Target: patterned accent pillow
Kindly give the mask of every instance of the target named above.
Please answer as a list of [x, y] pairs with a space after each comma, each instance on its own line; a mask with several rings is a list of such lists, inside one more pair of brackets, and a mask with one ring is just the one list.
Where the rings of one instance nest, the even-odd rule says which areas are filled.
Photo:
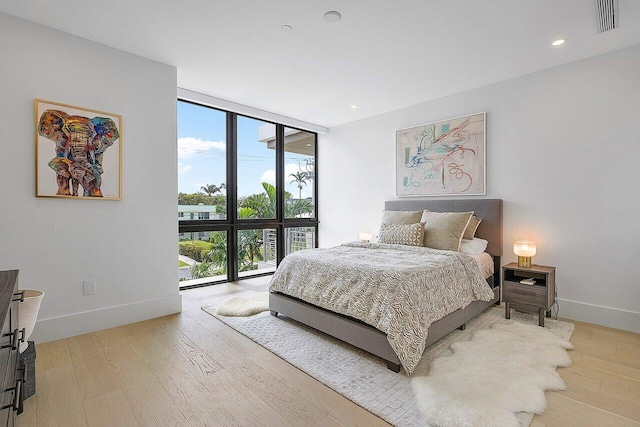
[[413, 246], [422, 246], [424, 237], [424, 223], [406, 224], [396, 224], [382, 223], [380, 229], [378, 243], [399, 244]]

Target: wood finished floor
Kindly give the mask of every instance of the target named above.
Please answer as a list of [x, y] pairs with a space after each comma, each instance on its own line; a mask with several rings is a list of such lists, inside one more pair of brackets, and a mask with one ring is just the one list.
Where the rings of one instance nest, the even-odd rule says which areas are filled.
[[[24, 413], [18, 417], [18, 426], [272, 426], [389, 426], [385, 422], [310, 377], [201, 310], [201, 303], [217, 301], [239, 293], [266, 289], [269, 277], [183, 291], [183, 313], [37, 345], [36, 394], [25, 402]], [[561, 392], [547, 392], [548, 409], [544, 415], [535, 417], [532, 426], [640, 426], [640, 335], [578, 322], [571, 341], [576, 348], [571, 353], [574, 366], [558, 369], [569, 389]]]

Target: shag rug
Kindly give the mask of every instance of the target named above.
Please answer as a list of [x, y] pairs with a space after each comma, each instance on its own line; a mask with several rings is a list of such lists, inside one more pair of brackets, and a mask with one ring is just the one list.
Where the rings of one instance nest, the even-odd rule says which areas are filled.
[[570, 359], [565, 350], [574, 328], [574, 324], [545, 318], [545, 329], [537, 326], [538, 317], [512, 310], [512, 320], [504, 320], [504, 307], [491, 308], [468, 323], [465, 331], [456, 330], [426, 349], [412, 376], [408, 377], [403, 371], [395, 373], [387, 369], [385, 363], [377, 357], [281, 315], [276, 318], [265, 312], [249, 317], [227, 317], [217, 314], [214, 305], [201, 307], [225, 323], [352, 401], [395, 426], [460, 425], [529, 426], [535, 412], [545, 411], [544, 390], [563, 389], [564, 384], [554, 368], [570, 364]]
[[245, 317], [254, 315], [269, 310], [269, 299], [268, 292], [261, 292], [259, 293], [253, 293], [240, 296], [231, 297], [225, 300], [218, 306], [203, 306], [202, 309], [211, 314], [217, 314], [221, 316], [230, 316]]
[[559, 366], [569, 366], [573, 362], [565, 350], [573, 347], [568, 341], [543, 328], [528, 324], [512, 323], [508, 324], [492, 324], [491, 328], [474, 332], [469, 340], [454, 342], [450, 347], [452, 354], [443, 356], [431, 362], [427, 376], [413, 378], [412, 383], [418, 405], [429, 424], [440, 426], [510, 426], [517, 427], [521, 425], [516, 416], [516, 412], [543, 413], [546, 408], [545, 390], [562, 390], [567, 387], [555, 369]]

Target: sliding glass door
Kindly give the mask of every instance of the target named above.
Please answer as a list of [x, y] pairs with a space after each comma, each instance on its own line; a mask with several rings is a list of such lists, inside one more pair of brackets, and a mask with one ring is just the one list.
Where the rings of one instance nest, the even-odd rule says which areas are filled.
[[285, 255], [293, 251], [317, 247], [317, 180], [315, 171], [317, 140], [317, 134], [180, 100], [178, 104], [178, 182], [179, 274], [181, 287], [195, 286], [272, 273]]

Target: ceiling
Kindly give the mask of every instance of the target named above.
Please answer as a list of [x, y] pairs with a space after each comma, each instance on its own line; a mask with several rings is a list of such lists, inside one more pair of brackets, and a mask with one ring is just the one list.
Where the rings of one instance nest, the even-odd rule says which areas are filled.
[[[56, 29], [177, 67], [179, 87], [322, 126], [330, 127], [633, 45], [640, 44], [640, 0], [619, 0], [619, 28], [598, 34], [595, 0], [385, 0], [99, 0], [0, 0], [0, 11]], [[342, 21], [334, 23], [325, 21], [322, 16], [331, 9], [342, 13]], [[552, 47], [551, 42], [561, 36], [568, 40], [562, 47]], [[280, 30], [283, 25], [292, 26], [290, 31]]]

